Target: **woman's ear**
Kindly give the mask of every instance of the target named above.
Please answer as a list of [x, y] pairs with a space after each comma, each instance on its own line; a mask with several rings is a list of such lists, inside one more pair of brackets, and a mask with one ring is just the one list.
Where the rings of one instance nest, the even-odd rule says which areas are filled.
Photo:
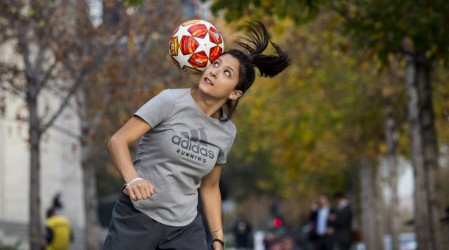
[[242, 96], [243, 92], [240, 90], [235, 90], [229, 95], [229, 99], [234, 100], [236, 100]]

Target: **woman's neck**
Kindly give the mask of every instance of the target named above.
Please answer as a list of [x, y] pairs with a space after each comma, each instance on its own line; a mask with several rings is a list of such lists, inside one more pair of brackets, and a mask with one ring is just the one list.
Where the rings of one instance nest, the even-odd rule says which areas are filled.
[[220, 111], [223, 104], [215, 99], [208, 96], [202, 93], [197, 87], [193, 87], [192, 89], [191, 87], [191, 95], [194, 100], [198, 106], [204, 113], [213, 118], [218, 119], [222, 116]]

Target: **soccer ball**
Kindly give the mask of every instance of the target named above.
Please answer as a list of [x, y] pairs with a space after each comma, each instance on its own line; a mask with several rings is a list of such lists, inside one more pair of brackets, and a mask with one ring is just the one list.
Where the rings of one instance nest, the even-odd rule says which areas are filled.
[[199, 74], [204, 71], [206, 67], [216, 60], [224, 51], [224, 41], [222, 36], [216, 28], [209, 22], [202, 20], [190, 20], [183, 23], [175, 29], [169, 43], [169, 51], [172, 61], [181, 69], [189, 73]]

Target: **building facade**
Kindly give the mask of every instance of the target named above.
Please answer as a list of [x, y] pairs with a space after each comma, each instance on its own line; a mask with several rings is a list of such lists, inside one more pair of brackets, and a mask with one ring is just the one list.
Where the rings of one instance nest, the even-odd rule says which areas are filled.
[[[27, 247], [28, 240], [29, 208], [35, 204], [29, 204], [30, 188], [30, 157], [27, 112], [25, 100], [25, 93], [17, 94], [8, 93], [7, 89], [3, 88], [1, 95], [5, 104], [4, 113], [0, 115], [0, 242], [8, 245], [20, 242], [22, 247]], [[74, 228], [84, 228], [84, 209], [82, 193], [82, 175], [80, 163], [80, 148], [77, 136], [80, 132], [74, 106], [69, 106], [41, 138], [41, 180], [41, 220], [44, 225], [46, 210], [52, 205], [54, 196], [59, 192], [64, 207], [60, 212], [69, 218]], [[49, 110], [41, 110], [41, 115], [48, 111], [54, 111], [59, 106], [60, 98], [48, 92], [42, 92], [39, 102], [43, 108], [45, 102]], [[13, 50], [13, 44], [1, 44], [0, 49], [0, 61], [15, 61], [20, 62]], [[5, 82], [0, 85], [5, 86]]]

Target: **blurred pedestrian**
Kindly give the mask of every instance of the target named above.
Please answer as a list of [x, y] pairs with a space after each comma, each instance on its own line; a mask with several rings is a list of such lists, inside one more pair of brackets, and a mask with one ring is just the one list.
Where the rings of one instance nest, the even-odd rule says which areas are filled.
[[277, 238], [273, 241], [272, 241], [268, 249], [269, 250], [283, 250], [282, 247], [282, 245], [280, 239]]
[[317, 217], [319, 206], [319, 202], [318, 197], [312, 204], [310, 208], [309, 216], [308, 220], [309, 219], [308, 223], [302, 228], [303, 232], [307, 235], [309, 241], [313, 242], [315, 241], [317, 236], [316, 233], [316, 225]]
[[281, 246], [282, 250], [299, 250], [299, 247], [297, 246], [295, 238], [291, 235], [287, 235], [289, 234], [285, 235], [281, 238]]
[[277, 235], [271, 232], [267, 232], [265, 236], [263, 241], [264, 247], [266, 250], [270, 250], [272, 245], [274, 245], [274, 243], [279, 242], [279, 239]]
[[333, 238], [334, 230], [332, 226], [332, 221], [333, 211], [329, 203], [327, 196], [321, 194], [318, 198], [318, 209], [311, 216], [311, 222], [313, 226], [311, 234], [311, 240], [313, 244], [315, 250], [333, 250]]
[[73, 241], [73, 234], [71, 226], [69, 220], [60, 214], [56, 214], [56, 208], [52, 207], [47, 210], [46, 228], [45, 235], [46, 241], [46, 245], [45, 250], [67, 250], [70, 246]]
[[52, 201], [52, 207], [55, 213], [58, 214], [62, 213], [62, 211], [64, 208], [64, 207], [61, 196], [63, 195], [59, 192], [55, 194]]
[[335, 250], [349, 250], [351, 247], [353, 241], [352, 236], [353, 236], [352, 225], [352, 210], [348, 200], [343, 193], [339, 192], [334, 195], [336, 202], [336, 206], [334, 210], [335, 217], [332, 223], [334, 228], [335, 242], [335, 246], [336, 246]]
[[250, 248], [250, 242], [251, 238], [252, 228], [251, 224], [245, 219], [243, 215], [239, 215], [233, 227], [233, 232], [236, 245], [237, 249], [245, 250]]

